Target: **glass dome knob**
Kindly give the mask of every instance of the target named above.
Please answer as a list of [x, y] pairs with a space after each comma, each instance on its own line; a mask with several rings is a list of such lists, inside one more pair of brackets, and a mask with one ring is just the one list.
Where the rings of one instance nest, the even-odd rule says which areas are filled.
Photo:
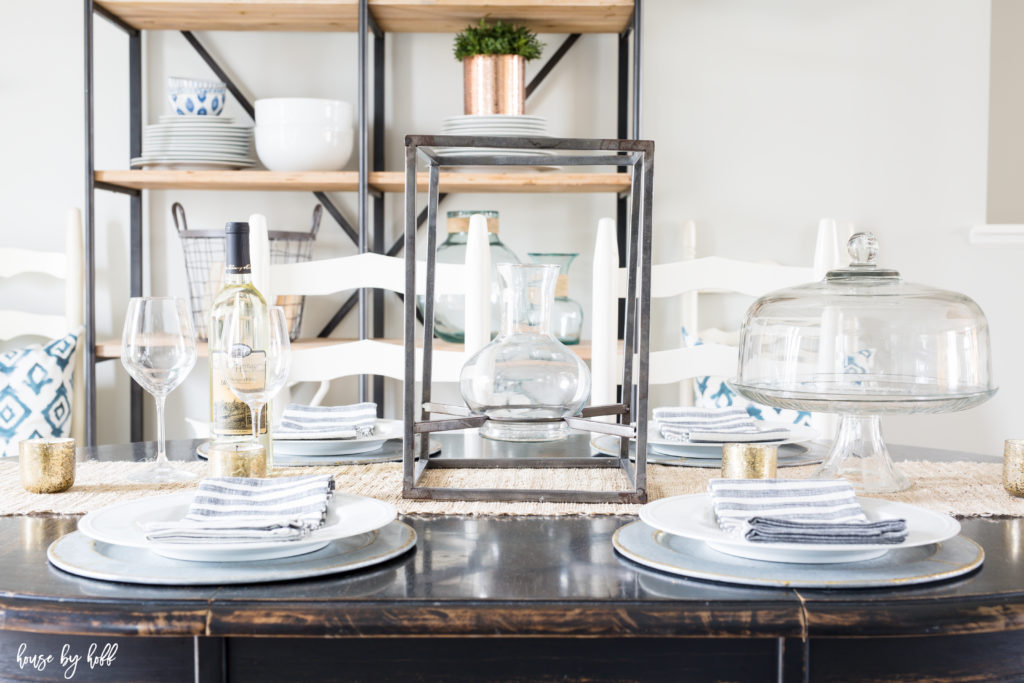
[[869, 232], [859, 232], [850, 237], [847, 246], [851, 259], [851, 265], [854, 266], [868, 267], [876, 265], [876, 261], [878, 253], [878, 241], [875, 235]]

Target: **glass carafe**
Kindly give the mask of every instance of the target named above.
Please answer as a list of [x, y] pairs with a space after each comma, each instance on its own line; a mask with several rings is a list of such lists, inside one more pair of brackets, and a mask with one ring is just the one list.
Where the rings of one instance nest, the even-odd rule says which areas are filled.
[[[491, 264], [491, 334], [492, 338], [498, 333], [500, 317], [500, 296], [496, 266], [500, 263], [518, 263], [519, 259], [498, 237], [498, 211], [452, 211], [447, 214], [448, 237], [438, 246], [436, 253], [436, 264], [465, 264], [469, 222], [471, 215], [480, 214], [487, 218], [489, 248]], [[465, 328], [465, 295], [440, 294], [435, 297], [434, 318], [434, 335], [445, 341], [464, 344]], [[418, 297], [418, 309], [423, 313], [423, 297]]]
[[568, 296], [569, 286], [569, 280], [568, 271], [574, 260], [578, 257], [578, 253], [567, 253], [529, 252], [529, 257], [536, 263], [544, 263], [558, 265], [560, 269], [555, 288], [555, 295], [552, 312], [552, 331], [562, 344], [573, 345], [579, 344], [584, 316], [582, 304]]
[[501, 287], [502, 314], [500, 332], [493, 341], [471, 357], [462, 369], [460, 387], [463, 399], [474, 414], [486, 414], [490, 419], [481, 428], [481, 435], [492, 439], [512, 441], [552, 441], [564, 439], [570, 432], [562, 417], [577, 415], [589, 396], [591, 380], [587, 365], [551, 333], [551, 315], [559, 266], [544, 264], [499, 264], [498, 270]]

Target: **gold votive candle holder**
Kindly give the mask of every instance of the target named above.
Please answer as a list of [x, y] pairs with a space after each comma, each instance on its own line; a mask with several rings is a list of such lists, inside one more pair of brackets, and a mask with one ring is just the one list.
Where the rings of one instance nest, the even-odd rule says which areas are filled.
[[260, 443], [241, 443], [219, 444], [211, 443], [207, 451], [207, 457], [209, 466], [208, 475], [214, 477], [243, 477], [262, 478], [266, 476], [267, 470], [267, 456], [265, 448]]
[[1012, 495], [1019, 497], [1024, 497], [1024, 440], [1016, 439], [1009, 439], [1004, 442], [1003, 477], [1003, 485], [1006, 491]]
[[34, 493], [55, 493], [65, 491], [73, 486], [75, 479], [76, 443], [73, 438], [40, 438], [21, 441], [19, 445], [19, 467], [21, 484], [25, 490]]
[[776, 477], [777, 467], [777, 446], [754, 443], [725, 443], [722, 450], [722, 466], [721, 473], [723, 478], [734, 479], [771, 479]]

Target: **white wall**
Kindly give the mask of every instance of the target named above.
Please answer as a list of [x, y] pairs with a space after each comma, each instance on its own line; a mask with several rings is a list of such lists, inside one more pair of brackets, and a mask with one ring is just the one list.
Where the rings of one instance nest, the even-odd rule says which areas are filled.
[[[712, 253], [798, 264], [809, 263], [817, 218], [830, 215], [879, 232], [884, 263], [900, 268], [908, 279], [965, 291], [987, 310], [994, 333], [995, 371], [1004, 392], [983, 408], [952, 416], [885, 419], [887, 437], [900, 442], [997, 452], [1002, 439], [1014, 436], [1015, 379], [1021, 375], [1011, 344], [1022, 330], [1004, 286], [1013, 284], [1010, 253], [967, 248], [966, 227], [984, 220], [986, 193], [990, 3], [967, 0], [776, 1], [648, 0], [645, 4], [644, 136], [657, 141], [655, 206], [656, 261], [678, 256], [678, 227], [686, 217], [698, 220], [700, 256]], [[44, 245], [60, 233], [63, 207], [82, 203], [80, 2], [50, 0], [11, 7], [3, 31], [0, 89], [6, 102], [33, 100], [44, 104], [31, 113], [0, 108], [16, 125], [0, 127], [4, 158], [5, 243]], [[303, 95], [355, 99], [355, 35], [200, 33], [200, 37], [253, 97]], [[460, 112], [460, 69], [450, 54], [451, 35], [389, 35], [388, 40], [388, 164], [400, 170], [402, 134], [438, 131], [443, 118]], [[315, 200], [309, 193], [150, 192], [145, 200], [151, 293], [187, 295], [181, 252], [168, 215], [171, 201], [182, 201], [194, 226], [215, 227], [258, 211], [267, 214], [272, 228], [304, 228]], [[496, 208], [502, 213], [502, 236], [519, 255], [538, 248], [581, 251], [572, 293], [587, 306], [592, 228], [599, 217], [614, 214], [614, 198], [604, 195], [465, 195], [451, 198], [446, 208]], [[589, 35], [581, 39], [527, 106], [530, 113], [548, 116], [554, 134], [602, 137], [614, 134], [616, 38]], [[127, 167], [124, 39], [98, 18], [98, 157], [106, 167]], [[123, 308], [127, 213], [124, 200], [98, 194], [100, 337], [117, 333]], [[191, 48], [175, 32], [151, 32], [145, 39], [147, 121], [164, 111], [163, 81], [167, 75], [210, 75]], [[110, 362], [101, 370], [101, 441], [127, 440], [123, 373]], [[169, 435], [185, 436], [181, 415], [206, 412], [205, 366], [169, 399]], [[655, 349], [674, 344], [679, 322], [672, 303], [654, 307]], [[705, 321], [738, 323], [745, 301], [707, 296], [702, 312]], [[355, 251], [327, 218], [315, 254], [324, 258]], [[304, 331], [315, 334], [342, 297], [309, 306]], [[388, 198], [389, 239], [401, 232], [401, 197]], [[333, 199], [354, 218], [354, 194], [336, 194]], [[401, 326], [397, 303], [389, 316], [388, 335], [398, 336]], [[348, 400], [353, 386], [341, 383], [331, 400]], [[337, 334], [353, 337], [355, 320], [348, 320]], [[563, 37], [543, 36], [551, 52]], [[232, 102], [225, 115], [244, 116]]]

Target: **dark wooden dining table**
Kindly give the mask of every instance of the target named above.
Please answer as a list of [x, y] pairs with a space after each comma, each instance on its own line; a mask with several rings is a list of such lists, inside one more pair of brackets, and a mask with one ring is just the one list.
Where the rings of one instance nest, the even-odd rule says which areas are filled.
[[[753, 588], [688, 579], [644, 568], [616, 554], [611, 535], [634, 516], [501, 517], [497, 516], [403, 516], [419, 535], [415, 550], [381, 565], [330, 577], [280, 583], [203, 587], [161, 587], [83, 579], [56, 569], [45, 560], [48, 545], [76, 527], [76, 517], [8, 516], [0, 519], [0, 680], [151, 681], [493, 681], [702, 681], [1024, 680], [1024, 519], [963, 519], [963, 533], [985, 547], [985, 564], [974, 573], [940, 583], [896, 589], [818, 590]], [[86, 455], [101, 460], [150, 458], [152, 443], [94, 447]], [[892, 446], [895, 458], [953, 460], [985, 457], [949, 451]], [[195, 442], [180, 441], [169, 447], [173, 459], [193, 459]]]

